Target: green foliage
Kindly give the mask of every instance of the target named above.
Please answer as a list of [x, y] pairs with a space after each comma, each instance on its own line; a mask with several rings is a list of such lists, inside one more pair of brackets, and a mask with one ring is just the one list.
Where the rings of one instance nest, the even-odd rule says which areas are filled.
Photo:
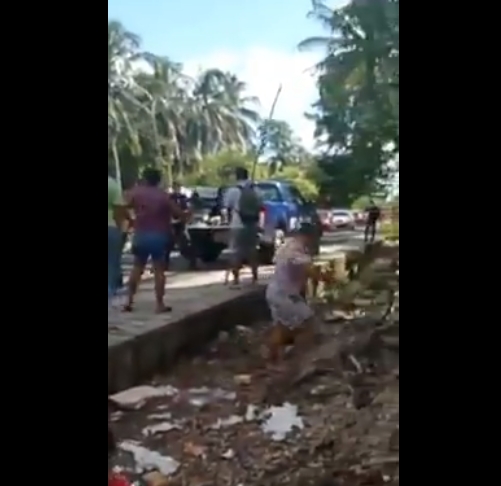
[[308, 157], [307, 153], [295, 136], [290, 126], [286, 121], [270, 119], [264, 121], [260, 128], [261, 141], [264, 142], [264, 154], [267, 160], [270, 176], [288, 165], [296, 165], [304, 163]]
[[[317, 67], [319, 98], [310, 117], [316, 124], [316, 137], [324, 142], [324, 154], [315, 160], [304, 149], [285, 120], [261, 120], [256, 111], [256, 98], [247, 95], [245, 84], [234, 75], [216, 68], [206, 70], [194, 79], [185, 75], [182, 65], [168, 58], [143, 52], [140, 39], [118, 22], [108, 21], [108, 120], [109, 166], [121, 169], [118, 175], [126, 186], [134, 181], [142, 167], [153, 164], [164, 171], [169, 182], [175, 177], [189, 185], [217, 185], [231, 183], [235, 166], [246, 166], [251, 172], [259, 139], [265, 145], [255, 175], [255, 179], [282, 178], [292, 181], [309, 199], [319, 196], [334, 205], [351, 205], [362, 195], [378, 193], [385, 188], [395, 169], [390, 169], [389, 163], [398, 160], [399, 146], [399, 0], [353, 0], [343, 7], [331, 10], [318, 0], [313, 0], [311, 15], [329, 28], [326, 37], [303, 40], [300, 48], [322, 45], [327, 55]], [[148, 70], [137, 72], [138, 61], [149, 66]]]
[[[253, 149], [253, 143], [260, 120], [256, 110], [256, 99], [245, 94], [245, 84], [234, 75], [217, 69], [210, 69], [203, 72], [194, 80], [183, 73], [181, 65], [165, 57], [142, 53], [140, 39], [128, 31], [118, 22], [108, 22], [108, 125], [109, 157], [113, 161], [112, 165], [122, 169], [122, 158], [128, 159], [126, 179], [145, 165], [152, 164], [165, 171], [170, 182], [176, 174], [180, 176], [199, 172], [201, 160], [222, 150], [247, 151]], [[138, 60], [151, 69], [138, 72], [137, 67]], [[123, 179], [125, 174], [116, 174]]]
[[311, 116], [316, 122], [316, 134], [325, 141], [325, 154], [318, 161], [326, 177], [321, 184], [321, 192], [340, 205], [349, 205], [360, 195], [379, 192], [393, 174], [388, 164], [399, 155], [399, 114], [398, 110], [399, 76], [399, 0], [373, 0], [369, 1], [353, 0], [343, 7], [332, 10], [318, 0], [313, 0], [311, 16], [329, 28], [327, 37], [306, 39], [299, 46], [305, 48], [320, 45], [326, 50], [326, 58], [317, 66], [320, 73], [318, 80], [319, 99]]
[[[203, 159], [200, 171], [186, 176], [182, 180], [183, 184], [187, 186], [204, 185], [213, 186], [228, 185], [234, 182], [234, 173], [236, 167], [246, 167], [251, 173], [254, 159], [251, 154], [245, 155], [240, 152], [230, 151], [225, 151], [213, 156], [210, 156]], [[274, 173], [273, 178], [276, 179], [286, 180], [296, 185], [303, 195], [307, 198], [315, 198], [318, 194], [318, 187], [314, 176], [320, 172], [312, 168], [306, 168], [299, 166], [286, 166], [282, 169]], [[268, 168], [267, 164], [259, 163], [256, 167], [255, 179], [259, 181], [269, 179]]]
[[318, 187], [314, 180], [310, 178], [307, 170], [300, 167], [291, 166], [289, 167], [285, 167], [274, 175], [274, 179], [281, 179], [293, 183], [299, 190], [305, 198], [313, 200], [318, 196]]
[[200, 185], [217, 186], [230, 184], [234, 179], [235, 168], [240, 167], [246, 167], [250, 172], [252, 168], [253, 160], [251, 155], [235, 151], [228, 150], [223, 152], [205, 157], [201, 162], [199, 170], [188, 175], [182, 179], [185, 185]]
[[[118, 167], [123, 184], [128, 187], [137, 177], [143, 167], [153, 164], [164, 171], [168, 181], [178, 178], [188, 185], [216, 185], [230, 183], [236, 166], [246, 166], [251, 172], [256, 151], [256, 140], [260, 138], [264, 144], [264, 156], [266, 164], [258, 164], [255, 175], [256, 179], [264, 179], [290, 165], [300, 165], [308, 160], [308, 154], [301, 146], [287, 122], [280, 120], [269, 120], [262, 122], [256, 112], [256, 99], [246, 95], [245, 84], [234, 75], [215, 68], [204, 71], [195, 79], [185, 76], [181, 65], [168, 58], [142, 52], [140, 39], [117, 22], [108, 22], [108, 111], [109, 167]], [[138, 60], [149, 66], [149, 70], [138, 72], [136, 67]]]
[[363, 210], [369, 206], [371, 200], [377, 205], [381, 207], [385, 202], [384, 199], [376, 197], [372, 197], [365, 195], [358, 197], [352, 204], [351, 208], [355, 210]]
[[390, 241], [395, 241], [399, 240], [399, 221], [385, 221], [381, 223], [380, 232], [384, 239]]

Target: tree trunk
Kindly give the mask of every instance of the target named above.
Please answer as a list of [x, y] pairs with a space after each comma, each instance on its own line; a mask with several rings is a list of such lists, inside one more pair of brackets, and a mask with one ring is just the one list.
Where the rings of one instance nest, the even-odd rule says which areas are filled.
[[117, 143], [116, 137], [113, 137], [112, 143], [111, 146], [114, 162], [115, 168], [115, 176], [117, 181], [119, 185], [120, 193], [122, 193], [122, 177], [120, 163], [117, 146], [116, 141]]

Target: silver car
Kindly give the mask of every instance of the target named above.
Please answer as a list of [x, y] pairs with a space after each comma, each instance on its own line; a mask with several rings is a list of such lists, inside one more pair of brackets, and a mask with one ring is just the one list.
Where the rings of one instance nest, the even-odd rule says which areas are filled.
[[355, 230], [355, 219], [352, 212], [349, 210], [338, 210], [336, 209], [331, 212], [331, 225], [332, 229], [346, 229]]

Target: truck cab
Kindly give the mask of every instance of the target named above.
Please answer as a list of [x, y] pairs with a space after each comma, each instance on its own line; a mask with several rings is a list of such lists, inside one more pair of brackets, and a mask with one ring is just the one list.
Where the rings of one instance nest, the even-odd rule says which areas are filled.
[[[263, 201], [259, 247], [260, 261], [265, 264], [272, 264], [277, 247], [281, 245], [287, 233], [296, 229], [304, 222], [312, 223], [318, 227], [318, 237], [314, 247], [318, 251], [320, 239], [322, 235], [322, 226], [314, 204], [306, 200], [295, 186], [287, 181], [271, 180], [254, 182], [254, 186]], [[210, 224], [210, 216], [216, 216], [212, 210], [207, 212], [206, 222], [199, 221], [187, 226], [193, 251], [198, 258], [207, 263], [215, 261], [228, 245], [230, 228], [228, 222], [220, 219], [217, 224]], [[216, 208], [221, 208], [227, 186], [216, 189], [217, 195], [211, 204]]]

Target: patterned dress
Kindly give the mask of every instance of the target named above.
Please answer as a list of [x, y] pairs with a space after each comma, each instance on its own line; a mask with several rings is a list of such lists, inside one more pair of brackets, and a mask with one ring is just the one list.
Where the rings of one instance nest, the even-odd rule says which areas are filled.
[[267, 289], [266, 294], [266, 298], [271, 311], [274, 324], [281, 324], [289, 328], [295, 328], [301, 325], [315, 314], [301, 295], [302, 288], [305, 280], [305, 276], [312, 261], [311, 257], [303, 246], [296, 239], [291, 239], [286, 242], [278, 251], [275, 258], [275, 270]]

